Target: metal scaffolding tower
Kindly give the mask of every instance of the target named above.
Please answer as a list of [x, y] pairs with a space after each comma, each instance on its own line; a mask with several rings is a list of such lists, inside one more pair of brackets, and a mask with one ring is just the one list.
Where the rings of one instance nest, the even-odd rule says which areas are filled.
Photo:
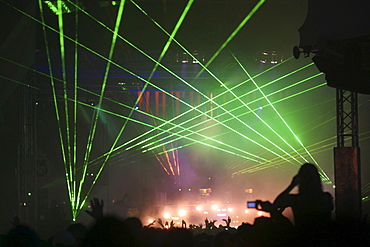
[[337, 147], [334, 148], [335, 189], [335, 194], [336, 198], [335, 202], [336, 210], [336, 216], [337, 220], [347, 220], [360, 219], [362, 214], [361, 205], [361, 181], [360, 158], [360, 151], [358, 137], [358, 106], [357, 93], [341, 89], [336, 89], [337, 117]]

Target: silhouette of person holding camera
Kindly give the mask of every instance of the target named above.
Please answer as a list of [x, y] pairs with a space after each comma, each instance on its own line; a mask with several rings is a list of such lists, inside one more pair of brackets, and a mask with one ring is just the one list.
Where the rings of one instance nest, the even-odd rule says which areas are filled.
[[[301, 166], [297, 175], [293, 177], [291, 183], [282, 193], [278, 195], [273, 204], [282, 212], [286, 207], [291, 207], [293, 212], [294, 220], [296, 228], [302, 230], [313, 230], [322, 229], [331, 223], [331, 213], [334, 208], [332, 195], [328, 192], [323, 192], [320, 175], [315, 165], [308, 163], [306, 163]], [[297, 194], [293, 194], [289, 193], [298, 185], [299, 193]]]

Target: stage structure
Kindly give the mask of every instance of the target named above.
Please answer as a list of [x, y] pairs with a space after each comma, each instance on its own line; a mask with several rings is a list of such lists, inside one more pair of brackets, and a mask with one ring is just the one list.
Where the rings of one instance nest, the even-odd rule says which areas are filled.
[[360, 220], [362, 215], [361, 200], [361, 182], [360, 149], [358, 139], [358, 94], [370, 94], [370, 61], [369, 57], [370, 51], [370, 18], [368, 14], [370, 7], [369, 2], [356, 1], [351, 3], [343, 1], [337, 2], [308, 0], [308, 10], [305, 22], [299, 30], [301, 51], [297, 46], [293, 48], [294, 57], [298, 59], [302, 53], [307, 57], [314, 53], [312, 60], [320, 71], [324, 72], [328, 86], [336, 88], [337, 134], [337, 146], [334, 150], [336, 210], [336, 219], [341, 220]]
[[[252, 17], [257, 15], [264, 2], [225, 1], [178, 1], [183, 3], [160, 1], [152, 6], [152, 1], [137, 2], [133, 1], [40, 1], [30, 1], [31, 10], [7, 3], [0, 2], [11, 13], [17, 13], [27, 21], [21, 24], [21, 38], [9, 39], [10, 49], [4, 49], [1, 58], [5, 68], [0, 77], [12, 91], [18, 88], [17, 131], [20, 141], [16, 157], [18, 173], [18, 215], [37, 230], [44, 232], [53, 230], [49, 225], [54, 222], [66, 225], [83, 217], [80, 213], [87, 209], [92, 195], [106, 200], [107, 210], [116, 209], [121, 216], [138, 216], [147, 208], [179, 201], [174, 194], [185, 197], [195, 192], [197, 199], [220, 198], [226, 203], [212, 209], [212, 215], [224, 217], [232, 211], [226, 204], [238, 204], [238, 211], [244, 214], [245, 200], [252, 200], [262, 191], [255, 187], [260, 181], [244, 181], [242, 176], [252, 174], [269, 169], [273, 170], [272, 179], [279, 180], [275, 175], [285, 176], [294, 172], [304, 162], [316, 163], [324, 183], [330, 186], [331, 180], [324, 167], [309, 153], [311, 148], [320, 153], [334, 142], [330, 137], [311, 135], [309, 131], [322, 127], [311, 117], [323, 108], [314, 109], [313, 105], [326, 103], [321, 101], [321, 95], [329, 96], [331, 91], [325, 91], [321, 73], [311, 63], [294, 61], [285, 50], [255, 48], [257, 38], [243, 31]], [[276, 5], [270, 1], [270, 15], [260, 14], [259, 18], [265, 20], [268, 15], [275, 23]], [[204, 14], [210, 15], [206, 22], [194, 21], [194, 13], [201, 14], [198, 18], [203, 21]], [[235, 187], [243, 203], [238, 203], [231, 192]], [[229, 13], [244, 6], [237, 19]], [[192, 14], [185, 18], [193, 3], [198, 4]], [[220, 12], [224, 13], [220, 29], [213, 21], [221, 19]], [[176, 33], [185, 19], [187, 24], [182, 33]], [[207, 209], [197, 211], [202, 217], [211, 211]], [[219, 10], [203, 14], [205, 7]], [[258, 35], [262, 29], [253, 27], [251, 31]], [[245, 38], [252, 37], [252, 41], [246, 46]], [[326, 121], [330, 123], [330, 116], [325, 113]], [[300, 99], [304, 94], [311, 97]], [[217, 32], [224, 29], [223, 34]]]

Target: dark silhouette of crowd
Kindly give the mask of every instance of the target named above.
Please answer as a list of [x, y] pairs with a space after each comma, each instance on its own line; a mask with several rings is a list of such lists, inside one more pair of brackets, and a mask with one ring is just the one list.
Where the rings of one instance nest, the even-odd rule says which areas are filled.
[[[2, 235], [0, 241], [0, 247], [5, 246], [9, 247], [18, 246], [34, 246], [47, 247], [51, 246], [70, 247], [158, 247], [251, 247], [274, 246], [370, 246], [370, 226], [364, 221], [339, 221], [332, 220], [332, 213], [334, 208], [333, 199], [330, 193], [323, 191], [319, 173], [315, 166], [307, 163], [302, 165], [298, 173], [292, 180], [288, 187], [278, 195], [274, 202], [256, 200], [257, 209], [269, 213], [269, 217], [263, 216], [255, 218], [253, 223], [244, 222], [238, 227], [230, 227], [231, 218], [223, 219], [223, 223], [217, 226], [215, 220], [206, 219], [198, 225], [188, 225], [184, 220], [181, 227], [176, 227], [173, 222], [165, 223], [160, 219], [148, 225], [143, 225], [138, 218], [132, 217], [124, 219], [112, 216], [103, 216], [103, 210], [104, 204], [102, 200], [95, 199], [91, 201], [91, 210], [85, 212], [95, 219], [95, 223], [88, 228], [79, 223], [74, 223], [64, 230], [55, 234], [47, 240], [41, 240], [35, 231], [15, 220], [14, 227], [6, 235]], [[283, 212], [288, 206], [292, 209], [294, 221], [292, 222], [284, 216]], [[298, 194], [291, 194], [292, 190], [298, 186]]]

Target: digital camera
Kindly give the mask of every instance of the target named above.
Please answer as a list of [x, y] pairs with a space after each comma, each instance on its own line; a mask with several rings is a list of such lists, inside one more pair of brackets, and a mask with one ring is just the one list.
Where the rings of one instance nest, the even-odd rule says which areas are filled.
[[257, 208], [257, 203], [254, 201], [247, 201], [247, 208]]

